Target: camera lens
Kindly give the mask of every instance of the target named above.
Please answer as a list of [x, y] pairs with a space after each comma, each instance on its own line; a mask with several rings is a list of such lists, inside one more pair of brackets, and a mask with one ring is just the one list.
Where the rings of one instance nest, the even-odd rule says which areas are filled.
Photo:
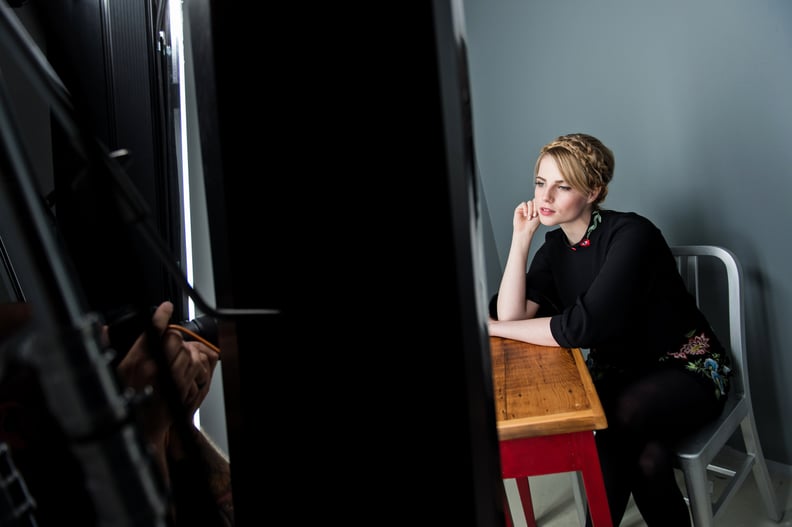
[[[216, 319], [208, 315], [202, 315], [191, 320], [180, 322], [179, 325], [202, 337], [204, 339], [216, 346], [219, 346], [218, 327]], [[190, 335], [186, 334], [184, 336], [185, 340], [189, 340], [191, 339]]]
[[[144, 332], [150, 324], [150, 313], [143, 314], [133, 311], [129, 311], [116, 318], [108, 325], [110, 343], [116, 353], [113, 363], [117, 364], [129, 350], [139, 335]], [[217, 320], [210, 315], [202, 315], [191, 320], [183, 321], [178, 324], [214, 345], [219, 347], [219, 337]], [[196, 340], [187, 333], [182, 333], [184, 340]]]

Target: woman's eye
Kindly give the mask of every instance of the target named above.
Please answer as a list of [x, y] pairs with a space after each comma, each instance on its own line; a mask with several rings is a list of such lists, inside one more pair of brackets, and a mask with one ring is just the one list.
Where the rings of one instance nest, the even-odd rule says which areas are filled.
[[571, 187], [567, 186], [559, 186], [558, 188], [561, 190], [566, 191], [570, 191], [571, 189]]
[[535, 186], [539, 187], [543, 186], [544, 183], [540, 181], [536, 180], [538, 181], [535, 181]]

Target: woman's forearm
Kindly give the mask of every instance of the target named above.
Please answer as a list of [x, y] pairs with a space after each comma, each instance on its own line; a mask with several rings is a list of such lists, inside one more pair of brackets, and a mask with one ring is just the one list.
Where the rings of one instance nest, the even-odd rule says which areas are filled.
[[497, 310], [499, 320], [518, 320], [528, 318], [525, 294], [527, 258], [528, 250], [530, 243], [526, 247], [513, 241], [498, 291]]
[[494, 336], [512, 339], [535, 344], [549, 346], [559, 346], [558, 342], [554, 338], [550, 329], [550, 317], [535, 318], [523, 320], [501, 321], [495, 321], [493, 320], [489, 322], [489, 332], [490, 336]]

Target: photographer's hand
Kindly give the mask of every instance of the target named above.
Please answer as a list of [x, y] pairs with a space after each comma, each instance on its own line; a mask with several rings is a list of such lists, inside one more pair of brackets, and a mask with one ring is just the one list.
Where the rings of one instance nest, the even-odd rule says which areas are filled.
[[140, 392], [149, 388], [152, 392], [142, 406], [143, 430], [146, 438], [154, 449], [157, 460], [166, 478], [168, 473], [167, 469], [166, 454], [171, 429], [174, 423], [168, 404], [163, 395], [158, 367], [160, 363], [153, 354], [158, 352], [160, 347], [171, 374], [187, 416], [191, 419], [209, 392], [212, 377], [219, 355], [201, 342], [194, 341], [186, 342], [178, 331], [166, 329], [173, 314], [173, 304], [166, 301], [159, 305], [152, 316], [152, 323], [156, 334], [162, 335], [159, 345], [149, 346], [147, 333], [141, 334], [118, 365], [117, 371], [122, 382], [128, 387]]

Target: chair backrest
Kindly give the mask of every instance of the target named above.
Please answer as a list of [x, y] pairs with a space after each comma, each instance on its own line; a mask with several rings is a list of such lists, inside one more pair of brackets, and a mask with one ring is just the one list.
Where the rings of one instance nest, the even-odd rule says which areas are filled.
[[[729, 250], [719, 246], [703, 245], [672, 245], [671, 250], [677, 261], [677, 267], [689, 290], [719, 336], [724, 346], [730, 350], [732, 357], [732, 366], [734, 371], [732, 388], [735, 392], [745, 396], [750, 393], [749, 387], [744, 326], [744, 309], [742, 291], [742, 268], [735, 255]], [[718, 320], [717, 315], [724, 317], [728, 320]], [[724, 332], [725, 324], [729, 329]]]

